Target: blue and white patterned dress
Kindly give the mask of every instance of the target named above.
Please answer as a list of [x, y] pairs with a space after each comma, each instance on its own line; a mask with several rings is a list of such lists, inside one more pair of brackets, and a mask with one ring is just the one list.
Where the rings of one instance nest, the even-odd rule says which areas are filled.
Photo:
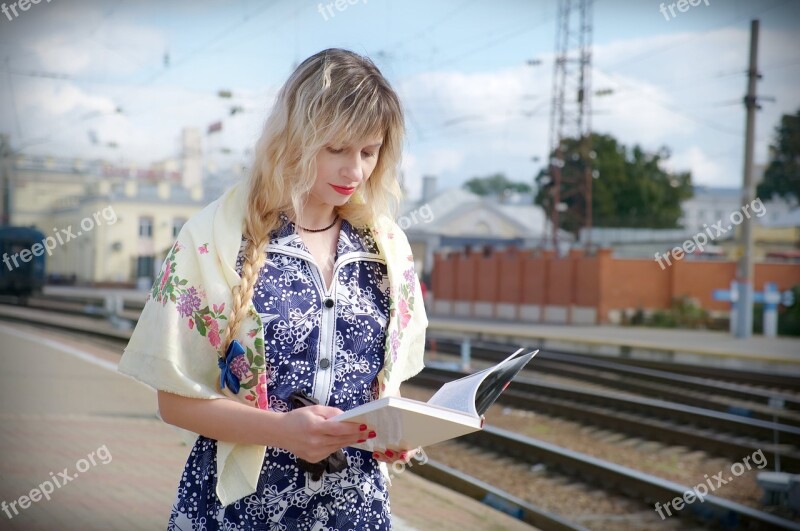
[[[268, 382], [268, 406], [270, 410], [284, 412], [292, 409], [287, 397], [295, 390], [300, 388], [323, 404], [346, 410], [378, 398], [377, 374], [382, 369], [389, 302], [389, 285], [385, 263], [369, 230], [355, 228], [346, 220], [342, 221], [334, 264], [333, 282], [327, 291], [312, 255], [286, 216], [282, 215], [283, 226], [273, 233], [268, 248], [268, 259], [260, 274], [252, 300], [263, 321]], [[378, 464], [370, 452], [349, 447], [343, 449], [350, 466], [341, 472], [324, 475], [317, 481], [297, 467], [295, 455], [281, 448], [268, 447], [256, 492], [222, 508], [216, 494], [216, 440], [201, 435], [197, 439], [187, 461], [172, 510], [168, 530], [197, 529], [315, 531], [391, 529], [388, 492]], [[236, 266], [240, 274], [243, 260], [241, 250]]]

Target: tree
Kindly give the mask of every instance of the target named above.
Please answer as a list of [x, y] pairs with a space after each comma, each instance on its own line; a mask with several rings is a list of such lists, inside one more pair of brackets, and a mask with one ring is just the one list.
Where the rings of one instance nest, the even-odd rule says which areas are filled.
[[775, 142], [770, 146], [771, 160], [766, 170], [762, 181], [757, 188], [757, 196], [766, 201], [776, 195], [795, 203], [800, 200], [800, 109], [793, 115], [783, 115], [779, 124], [775, 130], [776, 135]]
[[484, 177], [474, 177], [463, 184], [463, 188], [481, 196], [501, 196], [507, 193], [512, 192], [524, 193], [531, 192], [531, 186], [525, 183], [509, 181], [503, 173], [497, 173]]
[[[693, 196], [690, 172], [670, 173], [663, 169], [663, 164], [670, 156], [667, 149], [663, 148], [656, 153], [648, 153], [636, 144], [631, 150], [620, 144], [610, 135], [593, 134], [592, 139], [592, 150], [595, 155], [591, 165], [595, 177], [592, 183], [592, 225], [598, 227], [677, 228], [682, 213], [681, 202]], [[566, 207], [559, 215], [559, 227], [576, 235], [585, 224], [585, 157], [581, 156], [580, 143], [575, 139], [566, 139], [563, 144], [564, 165], [561, 169], [562, 181], [560, 200]], [[538, 187], [535, 202], [551, 213], [553, 182], [548, 169], [541, 170], [536, 179]]]

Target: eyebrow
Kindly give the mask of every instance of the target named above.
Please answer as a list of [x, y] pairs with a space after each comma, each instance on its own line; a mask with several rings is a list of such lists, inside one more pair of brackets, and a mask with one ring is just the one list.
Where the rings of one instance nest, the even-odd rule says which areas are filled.
[[365, 147], [369, 148], [376, 148], [381, 146], [382, 144], [382, 142], [368, 146]]

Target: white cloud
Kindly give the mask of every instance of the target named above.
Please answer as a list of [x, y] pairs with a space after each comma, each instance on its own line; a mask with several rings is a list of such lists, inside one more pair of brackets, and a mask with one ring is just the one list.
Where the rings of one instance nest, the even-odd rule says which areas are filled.
[[408, 152], [403, 156], [402, 169], [407, 196], [413, 198], [420, 196], [422, 188], [422, 177], [427, 175], [440, 176], [449, 172], [458, 172], [462, 170], [465, 154], [461, 149], [437, 149], [430, 151], [420, 151]]
[[693, 146], [688, 149], [675, 154], [665, 163], [665, 167], [673, 172], [680, 172], [690, 170], [692, 173], [692, 182], [696, 185], [719, 186], [731, 186], [732, 177], [726, 170], [725, 165], [721, 164], [716, 158], [709, 156], [700, 146]]
[[21, 111], [28, 113], [35, 113], [44, 118], [59, 118], [73, 111], [85, 113], [89, 111], [106, 112], [112, 112], [116, 107], [113, 101], [105, 96], [93, 95], [70, 83], [62, 83], [56, 84], [49, 82], [45, 83], [32, 83], [28, 85], [26, 90], [17, 96]]
[[12, 56], [12, 66], [21, 69], [43, 71], [88, 79], [98, 77], [104, 79], [138, 74], [145, 68], [151, 69], [160, 65], [167, 47], [167, 37], [155, 25], [144, 25], [132, 17], [125, 19], [124, 6], [103, 2], [62, 3], [42, 4], [8, 28], [4, 28], [5, 37], [15, 44], [20, 50]]
[[[425, 129], [444, 132], [450, 130], [457, 130], [460, 124], [478, 124], [486, 131], [496, 130], [517, 119], [527, 110], [545, 99], [549, 83], [545, 78], [535, 76], [531, 67], [520, 67], [488, 72], [468, 73], [453, 71], [422, 72], [398, 83], [398, 92], [414, 114], [415, 119], [424, 121]], [[525, 96], [535, 96], [538, 100], [529, 100]]]

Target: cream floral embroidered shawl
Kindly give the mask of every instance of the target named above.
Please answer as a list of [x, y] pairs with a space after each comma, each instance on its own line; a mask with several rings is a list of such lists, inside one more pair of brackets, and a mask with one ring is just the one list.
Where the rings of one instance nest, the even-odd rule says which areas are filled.
[[[238, 339], [245, 349], [249, 368], [242, 379], [239, 394], [233, 395], [229, 389], [219, 390], [218, 351], [232, 302], [232, 289], [242, 281], [235, 269], [235, 262], [240, 246], [246, 201], [246, 186], [237, 184], [189, 220], [182, 229], [169, 253], [147, 299], [145, 306], [119, 364], [118, 370], [157, 389], [195, 398], [230, 398], [265, 410], [267, 406], [267, 381], [262, 322], [252, 303], [248, 317], [243, 321]], [[424, 368], [423, 359], [425, 332], [428, 322], [410, 248], [404, 233], [394, 221], [385, 216], [371, 229], [382, 254], [386, 259], [390, 289], [390, 318], [388, 323], [384, 367], [378, 375], [380, 396], [398, 395], [400, 383], [415, 375]], [[266, 450], [265, 446], [236, 444], [220, 441], [217, 446], [217, 494], [223, 507], [255, 491]], [[380, 463], [384, 476], [389, 478], [387, 465]]]

